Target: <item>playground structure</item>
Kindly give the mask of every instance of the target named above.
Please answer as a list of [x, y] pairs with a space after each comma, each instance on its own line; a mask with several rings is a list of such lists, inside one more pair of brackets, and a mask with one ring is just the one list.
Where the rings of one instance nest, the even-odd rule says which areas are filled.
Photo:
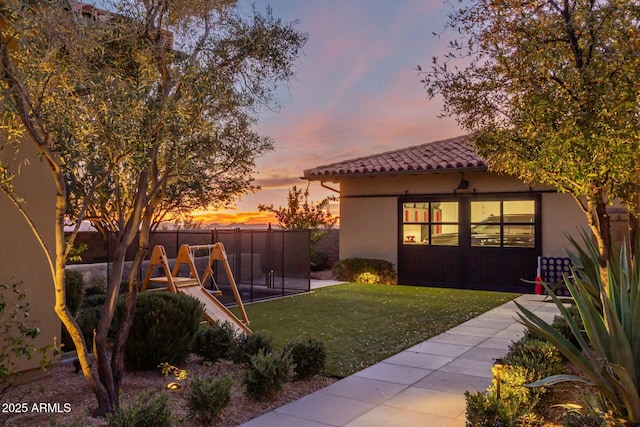
[[[196, 299], [204, 305], [205, 317], [210, 323], [227, 321], [240, 333], [251, 333], [249, 326], [249, 321], [222, 243], [202, 245], [192, 245], [184, 244], [180, 246], [173, 269], [170, 269], [165, 248], [161, 245], [157, 245], [153, 248], [148, 269], [142, 284], [141, 291], [159, 291], [164, 290], [176, 293], [183, 293]], [[216, 261], [220, 261], [223, 266], [242, 318], [237, 317], [215, 297], [221, 295], [221, 291], [217, 287], [213, 278], [213, 266]], [[201, 280], [195, 265], [195, 252], [208, 250], [208, 258]], [[211, 292], [205, 288], [203, 284], [209, 278], [216, 289]], [[165, 275], [152, 277], [154, 270], [159, 267]], [[182, 266], [188, 267], [188, 276], [180, 276]], [[159, 287], [149, 288], [149, 284], [159, 284]]]

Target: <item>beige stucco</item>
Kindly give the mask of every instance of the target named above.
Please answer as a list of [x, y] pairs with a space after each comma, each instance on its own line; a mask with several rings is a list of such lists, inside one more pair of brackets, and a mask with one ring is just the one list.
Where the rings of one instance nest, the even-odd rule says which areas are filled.
[[[385, 259], [397, 266], [398, 256], [398, 199], [403, 196], [436, 194], [443, 195], [453, 195], [463, 175], [457, 171], [448, 173], [427, 173], [411, 175], [405, 175], [350, 178], [340, 180], [341, 199], [340, 204], [340, 258], [363, 257]], [[464, 179], [469, 181], [469, 187], [466, 191], [471, 193], [542, 192], [541, 208], [542, 212], [542, 256], [565, 256], [568, 243], [565, 233], [577, 236], [578, 230], [587, 226], [586, 218], [570, 195], [554, 193], [551, 187], [535, 186], [531, 187], [512, 177], [479, 171], [477, 172], [465, 172]]]
[[[0, 247], [0, 283], [21, 282], [31, 308], [30, 322], [35, 322], [42, 332], [35, 342], [37, 348], [54, 342], [54, 337], [58, 337], [59, 344], [60, 323], [54, 311], [54, 297], [53, 282], [48, 263], [42, 248], [38, 243], [27, 222], [4, 193], [0, 193], [0, 233], [2, 240]], [[7, 145], [6, 140], [0, 139], [4, 149], [0, 153], [4, 162], [8, 162], [16, 175], [13, 182], [16, 192], [23, 198], [23, 205], [51, 251], [54, 244], [54, 227], [55, 187], [47, 167], [36, 155], [34, 147], [29, 143], [23, 143], [17, 156], [11, 147]], [[39, 366], [38, 357], [28, 361], [20, 361], [19, 369], [27, 369]]]

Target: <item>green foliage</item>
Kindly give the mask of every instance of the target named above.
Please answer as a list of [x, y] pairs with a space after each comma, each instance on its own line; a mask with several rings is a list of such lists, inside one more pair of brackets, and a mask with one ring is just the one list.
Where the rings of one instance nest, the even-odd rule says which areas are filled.
[[125, 362], [127, 369], [136, 370], [148, 370], [155, 369], [160, 363], [165, 362], [175, 364], [182, 362], [190, 352], [193, 339], [203, 315], [203, 309], [200, 302], [186, 295], [163, 292], [147, 292], [139, 295], [136, 306], [136, 313], [125, 349]]
[[106, 294], [106, 278], [102, 277], [95, 276], [90, 279], [89, 283], [85, 287], [85, 296], [87, 297], [95, 295]]
[[293, 367], [290, 353], [287, 351], [278, 352], [272, 351], [268, 352], [261, 348], [256, 355], [251, 356], [250, 360], [250, 364], [243, 377], [243, 383], [247, 396], [255, 400], [267, 400], [272, 398], [281, 390], [284, 383], [289, 379]]
[[536, 412], [542, 397], [547, 393], [547, 388], [531, 388], [526, 385], [548, 376], [560, 373], [563, 368], [562, 360], [558, 351], [550, 343], [531, 334], [527, 334], [517, 342], [512, 343], [507, 353], [501, 360], [501, 365], [492, 367], [492, 383], [486, 392], [478, 392], [474, 394], [465, 393], [467, 404], [467, 425], [474, 426], [491, 426], [495, 425], [514, 426], [526, 425], [537, 422], [539, 418]]
[[72, 315], [75, 315], [81, 303], [84, 290], [84, 280], [82, 274], [76, 270], [65, 269], [65, 285], [66, 303], [68, 308]]
[[[617, 417], [636, 423], [640, 422], [640, 335], [636, 332], [640, 319], [640, 256], [628, 258], [626, 245], [622, 246], [619, 257], [608, 265], [608, 283], [604, 286], [593, 282], [600, 280], [594, 276], [586, 275], [566, 284], [578, 309], [584, 328], [584, 332], [557, 297], [552, 297], [569, 326], [577, 346], [537, 316], [522, 306], [518, 306], [520, 319], [527, 327], [553, 344], [570, 361], [579, 369], [586, 378], [568, 375], [552, 376], [538, 382], [541, 387], [566, 382], [593, 385], [598, 391], [603, 409]], [[599, 254], [592, 241], [585, 237], [583, 244], [585, 250], [580, 249], [581, 266], [592, 264], [599, 259]], [[596, 300], [591, 292], [598, 288], [600, 299]], [[640, 247], [640, 240], [636, 244], [636, 248]]]
[[[578, 341], [574, 336], [570, 326], [566, 319], [562, 316], [555, 316], [551, 326], [556, 329], [559, 333], [570, 341], [574, 346], [578, 345]], [[582, 320], [579, 312], [575, 304], [571, 304], [567, 309], [567, 313], [581, 330], [583, 329]]]
[[329, 257], [326, 253], [320, 252], [313, 250], [310, 256], [311, 267], [311, 271], [321, 271], [326, 268]]
[[594, 412], [590, 412], [583, 414], [579, 412], [573, 411], [568, 411], [561, 416], [562, 427], [606, 427], [608, 422], [598, 414]]
[[466, 407], [466, 427], [515, 427], [518, 425], [513, 414], [517, 410], [507, 402], [500, 400], [493, 394], [489, 394], [481, 392], [472, 393], [465, 391]]
[[33, 340], [37, 338], [40, 333], [39, 329], [29, 318], [31, 311], [30, 305], [26, 300], [26, 293], [21, 288], [21, 282], [14, 282], [7, 284], [0, 284], [0, 398], [14, 385], [17, 359], [24, 358], [29, 360], [37, 353], [42, 353], [41, 366], [45, 367], [49, 362], [47, 354], [51, 350], [50, 346], [39, 348], [34, 347]]
[[392, 263], [385, 260], [358, 258], [349, 258], [340, 260], [334, 265], [333, 270], [334, 276], [339, 280], [362, 283], [377, 284], [396, 284], [396, 274]]
[[231, 402], [231, 387], [233, 383], [233, 379], [229, 374], [219, 378], [212, 376], [194, 378], [188, 391], [186, 398], [190, 416], [195, 416], [202, 422], [208, 424], [215, 419], [219, 417], [222, 411]]
[[126, 408], [120, 407], [113, 413], [107, 417], [108, 427], [171, 427], [174, 425], [169, 397], [166, 393], [149, 391], [143, 391], [138, 399]]
[[237, 336], [234, 344], [229, 356], [234, 363], [249, 363], [252, 356], [257, 355], [261, 351], [268, 354], [272, 349], [272, 337], [260, 332], [255, 332], [252, 334], [246, 334], [244, 333]]
[[515, 365], [523, 367], [527, 370], [526, 378], [526, 382], [533, 382], [548, 376], [557, 374], [563, 370], [563, 363], [559, 351], [548, 341], [536, 339], [522, 339], [511, 344], [507, 353], [502, 359], [503, 365]]
[[290, 352], [292, 361], [294, 365], [294, 370], [298, 379], [305, 379], [319, 374], [324, 370], [326, 361], [326, 350], [323, 342], [312, 338], [307, 339], [294, 342], [287, 345], [285, 349]]
[[213, 324], [204, 324], [199, 327], [194, 338], [193, 351], [194, 352], [208, 361], [214, 362], [219, 359], [228, 357], [231, 353], [236, 341], [236, 332], [232, 325], [228, 322], [217, 322]]
[[331, 229], [337, 222], [338, 218], [330, 213], [329, 208], [331, 202], [337, 200], [333, 195], [325, 198], [319, 202], [315, 203], [309, 200], [309, 184], [307, 184], [306, 190], [298, 189], [295, 185], [289, 190], [287, 200], [287, 207], [283, 207], [275, 208], [274, 205], [266, 205], [260, 204], [257, 208], [261, 211], [271, 212], [275, 215], [279, 226], [284, 229], [300, 231], [311, 230], [311, 241], [312, 253], [315, 246]]
[[[81, 243], [80, 245], [71, 247], [67, 256], [67, 261], [74, 262], [81, 262], [82, 258], [81, 254], [88, 249], [88, 245], [85, 243]], [[66, 242], [67, 246], [70, 243]]]

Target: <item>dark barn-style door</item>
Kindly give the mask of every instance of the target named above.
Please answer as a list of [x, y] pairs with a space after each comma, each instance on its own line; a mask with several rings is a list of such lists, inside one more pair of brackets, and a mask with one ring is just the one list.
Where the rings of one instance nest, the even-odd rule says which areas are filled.
[[436, 197], [420, 197], [404, 198], [399, 201], [400, 220], [399, 229], [398, 276], [399, 284], [522, 292], [532, 293], [533, 285], [524, 282], [520, 279], [534, 280], [538, 258], [541, 252], [540, 197], [536, 195], [467, 195]]

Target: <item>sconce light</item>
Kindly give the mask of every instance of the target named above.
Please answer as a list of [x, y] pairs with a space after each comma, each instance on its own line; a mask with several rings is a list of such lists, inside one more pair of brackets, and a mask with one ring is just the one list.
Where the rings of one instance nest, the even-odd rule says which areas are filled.
[[469, 181], [464, 178], [464, 174], [462, 172], [460, 181], [458, 185], [454, 190], [454, 193], [461, 190], [468, 190], [469, 188]]

